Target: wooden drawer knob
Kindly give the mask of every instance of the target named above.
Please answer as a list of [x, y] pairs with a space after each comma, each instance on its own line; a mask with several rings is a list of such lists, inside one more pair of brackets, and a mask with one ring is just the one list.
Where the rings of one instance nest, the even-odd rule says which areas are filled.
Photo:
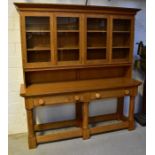
[[79, 96], [75, 96], [75, 100], [78, 101], [80, 100], [80, 97]]
[[100, 98], [102, 96], [98, 93], [96, 93], [95, 96], [96, 98]]
[[43, 99], [39, 99], [38, 103], [40, 104], [38, 105], [42, 105], [41, 106], [45, 104], [45, 101]]
[[131, 92], [129, 90], [125, 90], [125, 94], [127, 95]]

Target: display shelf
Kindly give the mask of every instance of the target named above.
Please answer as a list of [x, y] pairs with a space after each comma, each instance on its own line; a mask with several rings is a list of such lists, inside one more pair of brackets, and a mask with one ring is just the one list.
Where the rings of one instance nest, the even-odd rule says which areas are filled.
[[80, 48], [78, 47], [62, 47], [60, 48], [56, 48], [59, 50], [65, 50], [63, 51], [68, 50], [74, 50], [75, 49], [76, 50]]
[[81, 32], [78, 30], [58, 30], [56, 31], [61, 33], [64, 32], [70, 33], [68, 32]]
[[26, 32], [29, 33], [27, 32], [36, 33], [46, 33], [46, 32], [50, 33], [50, 30], [36, 30], [38, 29], [30, 30], [32, 29], [28, 30], [27, 28]]
[[108, 31], [102, 30], [87, 30], [88, 33], [106, 33]]
[[114, 46], [111, 48], [115, 48], [119, 49], [120, 47], [120, 49], [125, 48], [131, 48], [128, 46]]
[[48, 47], [35, 47], [33, 48], [28, 48], [27, 51], [43, 51], [50, 50], [50, 48]]
[[113, 31], [113, 33], [130, 33], [132, 31]]
[[100, 47], [101, 46], [97, 47], [99, 46], [96, 46], [92, 47], [87, 47], [87, 49], [104, 49], [108, 47], [102, 47], [104, 46]]

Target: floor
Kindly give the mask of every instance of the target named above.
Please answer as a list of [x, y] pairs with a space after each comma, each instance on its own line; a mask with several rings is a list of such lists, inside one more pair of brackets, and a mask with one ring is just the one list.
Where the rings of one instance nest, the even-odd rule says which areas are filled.
[[95, 135], [93, 136], [88, 140], [82, 140], [82, 138], [79, 138], [61, 141], [42, 144], [38, 145], [37, 149], [28, 150], [27, 139], [27, 134], [22, 134], [10, 135], [9, 138], [9, 155], [145, 155], [146, 149], [146, 128], [139, 125], [137, 125], [136, 130], [132, 131], [124, 130], [113, 132], [102, 134]]

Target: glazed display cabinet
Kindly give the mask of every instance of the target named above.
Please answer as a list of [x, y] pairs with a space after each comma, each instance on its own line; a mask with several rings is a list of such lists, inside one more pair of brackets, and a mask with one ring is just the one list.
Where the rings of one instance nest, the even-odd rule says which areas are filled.
[[[14, 3], [19, 13], [20, 17], [22, 55], [24, 82], [21, 86], [21, 90], [20, 95], [25, 98], [25, 106], [27, 114], [29, 148], [35, 148], [37, 144], [52, 141], [77, 137], [82, 137], [87, 140], [91, 135], [104, 132], [123, 129], [134, 130], [134, 99], [137, 94], [138, 86], [142, 83], [132, 78], [133, 47], [134, 39], [134, 16], [139, 9], [125, 8], [107, 7], [72, 5], [43, 4], [29, 3]], [[40, 106], [75, 103], [75, 119], [71, 120], [64, 120], [57, 122], [44, 123], [37, 124], [35, 118], [34, 109]], [[104, 115], [90, 116], [89, 111], [89, 103], [94, 100], [105, 99], [108, 98], [117, 98], [117, 108], [115, 113]], [[127, 117], [123, 114], [124, 96], [130, 96], [129, 113]], [[48, 130], [69, 127], [75, 127], [67, 130], [49, 134], [41, 135], [37, 133]], [[118, 123], [113, 123], [106, 125], [97, 125], [96, 123], [104, 121], [110, 121], [114, 120]]]

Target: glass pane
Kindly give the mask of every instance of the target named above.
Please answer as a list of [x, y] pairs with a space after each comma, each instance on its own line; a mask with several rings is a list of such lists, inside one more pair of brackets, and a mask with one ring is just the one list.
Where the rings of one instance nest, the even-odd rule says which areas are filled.
[[77, 17], [57, 17], [57, 29], [60, 30], [78, 30], [79, 28], [79, 18]]
[[90, 60], [95, 60], [106, 59], [106, 49], [89, 49], [87, 52], [87, 59]]
[[87, 30], [107, 30], [107, 20], [106, 19], [98, 18], [88, 18], [87, 21]]
[[107, 32], [106, 34], [107, 26], [107, 19], [101, 18], [93, 18], [89, 17], [91, 18], [87, 18], [87, 60], [105, 60], [106, 58], [106, 52], [107, 36]]
[[79, 33], [74, 32], [76, 33], [62, 32], [61, 33], [59, 32], [57, 36], [57, 45], [58, 49], [61, 48], [67, 49], [70, 48], [78, 48], [79, 46]]
[[29, 32], [26, 34], [27, 42], [27, 46], [28, 50], [29, 48], [33, 49], [44, 48], [50, 48], [50, 33], [46, 33], [34, 32], [36, 33], [32, 32], [33, 33]]
[[26, 17], [26, 28], [27, 32], [29, 29], [30, 31], [33, 30], [50, 30], [50, 28], [49, 17]]
[[114, 19], [113, 22], [113, 31], [130, 31], [131, 23], [132, 22], [128, 19]]
[[89, 33], [88, 31], [87, 36], [87, 47], [105, 47], [106, 45], [106, 33], [101, 33], [103, 32], [99, 33]]
[[121, 48], [123, 49], [117, 48], [119, 49], [113, 49], [112, 54], [112, 59], [123, 59], [127, 60], [129, 57], [129, 51], [130, 49], [129, 48], [125, 49]]
[[37, 62], [47, 62], [51, 61], [50, 43], [50, 28], [49, 17], [26, 17], [26, 37], [27, 55], [27, 61], [28, 63]]
[[75, 61], [79, 60], [79, 50], [68, 50], [62, 51], [64, 50], [58, 50], [58, 61]]
[[79, 26], [79, 18], [77, 17], [57, 17], [57, 47], [58, 61], [78, 61], [79, 59]]
[[28, 51], [27, 54], [27, 61], [30, 62], [49, 62], [50, 60], [50, 51]]
[[122, 47], [126, 46], [130, 46], [130, 33], [113, 33], [113, 46], [120, 47], [121, 46]]

